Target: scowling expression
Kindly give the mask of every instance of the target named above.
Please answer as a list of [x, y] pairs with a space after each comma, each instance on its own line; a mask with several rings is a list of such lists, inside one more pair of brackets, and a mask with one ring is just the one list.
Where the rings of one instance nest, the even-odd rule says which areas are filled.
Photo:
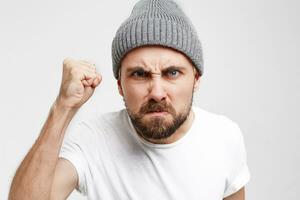
[[118, 83], [119, 92], [123, 97], [127, 110], [133, 125], [140, 136], [149, 141], [153, 142], [168, 138], [180, 130], [180, 127], [184, 126], [190, 118], [191, 109], [194, 91], [198, 87], [200, 79], [199, 74], [187, 57], [183, 54], [173, 49], [165, 47], [152, 45], [153, 46], [144, 46], [134, 49], [127, 54], [122, 61]]

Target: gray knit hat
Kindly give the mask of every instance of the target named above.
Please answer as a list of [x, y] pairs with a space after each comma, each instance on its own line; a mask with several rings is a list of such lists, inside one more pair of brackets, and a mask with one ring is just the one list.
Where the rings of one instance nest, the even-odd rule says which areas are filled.
[[189, 58], [201, 75], [203, 74], [203, 61], [201, 44], [198, 38], [196, 30], [189, 19], [175, 2], [171, 0], [141, 0], [136, 3], [130, 15], [121, 25], [117, 31], [112, 43], [112, 54], [113, 70], [115, 78], [118, 79], [121, 61], [125, 55], [127, 53], [134, 48], [147, 45], [160, 45], [172, 48], [181, 52]]

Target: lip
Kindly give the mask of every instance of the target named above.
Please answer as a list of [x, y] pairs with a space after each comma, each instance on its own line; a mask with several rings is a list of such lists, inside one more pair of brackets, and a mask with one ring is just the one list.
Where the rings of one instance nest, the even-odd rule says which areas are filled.
[[157, 116], [163, 116], [168, 114], [168, 112], [163, 111], [161, 112], [152, 112], [146, 113], [146, 115]]

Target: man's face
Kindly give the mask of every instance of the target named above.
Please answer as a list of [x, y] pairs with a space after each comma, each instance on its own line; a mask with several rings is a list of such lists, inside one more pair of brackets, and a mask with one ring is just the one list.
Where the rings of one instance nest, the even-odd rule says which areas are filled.
[[120, 76], [118, 83], [119, 91], [123, 98], [128, 112], [132, 122], [139, 135], [146, 139], [162, 139], [167, 138], [173, 134], [185, 121], [189, 115], [192, 103], [193, 93], [198, 86], [200, 79], [195, 69], [188, 59], [181, 53], [172, 49], [159, 46], [144, 46], [135, 49], [128, 53], [121, 62]]

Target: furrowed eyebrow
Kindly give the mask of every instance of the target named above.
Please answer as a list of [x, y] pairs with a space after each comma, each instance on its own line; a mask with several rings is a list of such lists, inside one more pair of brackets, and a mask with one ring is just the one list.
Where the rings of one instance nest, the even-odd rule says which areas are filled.
[[[151, 70], [143, 68], [144, 67], [137, 66], [135, 67], [133, 67], [126, 70], [126, 74], [131, 74], [133, 72], [140, 70], [142, 70], [146, 73], [154, 74], [156, 73], [151, 72]], [[175, 66], [172, 66], [168, 67], [164, 69], [163, 69], [161, 73], [164, 74], [171, 70], [172, 70], [184, 71], [186, 69], [183, 67]]]
[[136, 67], [134, 67], [126, 70], [126, 72], [127, 74], [135, 71], [142, 70], [146, 72], [149, 72], [150, 74], [151, 71], [142, 67], [138, 66]]

